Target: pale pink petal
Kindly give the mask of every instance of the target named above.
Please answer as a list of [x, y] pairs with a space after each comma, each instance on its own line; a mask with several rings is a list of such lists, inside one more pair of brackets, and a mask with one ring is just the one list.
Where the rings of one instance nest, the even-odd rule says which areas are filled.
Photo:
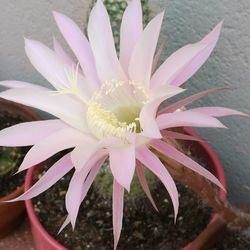
[[81, 30], [76, 24], [75, 22], [66, 16], [57, 12], [53, 12], [56, 22], [62, 34], [76, 56], [87, 79], [91, 82], [92, 86], [89, 86], [96, 90], [99, 88], [100, 84], [97, 74], [95, 62], [92, 50], [91, 49], [90, 45], [87, 39]]
[[65, 220], [60, 228], [58, 232], [58, 236], [65, 228], [66, 227], [70, 224], [70, 217], [68, 214]]
[[164, 98], [167, 99], [172, 97], [185, 91], [185, 89], [178, 87], [166, 84], [164, 86], [156, 87], [157, 88], [152, 88], [149, 92], [149, 97], [151, 101], [153, 101], [160, 98]]
[[114, 178], [113, 189], [113, 207], [112, 205], [113, 213], [113, 225], [114, 243], [114, 250], [116, 250], [119, 240], [122, 228], [123, 215], [124, 197], [124, 189]]
[[160, 130], [169, 128], [178, 127], [199, 127], [220, 128], [226, 128], [219, 120], [210, 116], [201, 113], [189, 111], [184, 111], [182, 112], [177, 112], [173, 113], [163, 114], [157, 117], [157, 123], [159, 127]]
[[75, 172], [70, 182], [68, 190], [66, 194], [66, 208], [70, 218], [71, 223], [73, 228], [75, 227], [76, 220], [80, 205], [82, 201], [83, 193], [83, 186], [87, 176], [92, 168], [97, 166], [97, 164], [101, 165], [106, 154], [106, 152], [104, 151], [100, 151], [95, 154], [81, 170], [82, 171], [75, 171]]
[[138, 39], [140, 37], [143, 30], [142, 9], [140, 0], [134, 0], [128, 2], [128, 6], [125, 11], [123, 17], [121, 26], [120, 37], [120, 59], [121, 65], [122, 65], [125, 72], [127, 73], [131, 56]]
[[87, 141], [92, 140], [87, 136], [77, 130], [70, 128], [65, 128], [67, 129], [62, 129], [52, 134], [35, 144], [29, 151], [26, 155], [20, 167], [19, 168], [19, 172], [29, 168], [47, 159], [57, 153], [65, 149], [73, 148], [74, 147], [81, 142], [84, 141], [89, 142]]
[[71, 158], [74, 165], [77, 171], [80, 171], [82, 167], [84, 167], [89, 160], [95, 153], [99, 148], [99, 145], [94, 141], [92, 142], [85, 142], [78, 145], [77, 145], [71, 153]]
[[184, 165], [194, 171], [203, 176], [224, 190], [225, 190], [223, 186], [217, 178], [207, 170], [200, 165], [184, 154], [182, 153], [172, 146], [160, 140], [151, 140], [150, 145], [160, 152], [178, 162]]
[[61, 45], [55, 37], [53, 37], [53, 47], [56, 54], [66, 63], [71, 66], [75, 66], [76, 68], [76, 64], [72, 58], [66, 53]]
[[177, 77], [177, 73], [181, 74], [181, 70], [186, 68], [189, 64], [192, 59], [198, 54], [202, 52], [206, 47], [206, 45], [204, 44], [190, 44], [192, 45], [187, 45], [184, 47], [178, 50], [167, 59], [156, 71], [153, 75], [150, 84], [152, 88], [155, 87], [163, 86], [165, 84], [172, 84], [172, 81], [173, 83], [175, 77]]
[[[83, 183], [82, 188], [82, 192], [81, 203], [84, 200], [94, 180], [96, 176], [103, 164], [107, 157], [108, 156], [104, 156], [101, 160], [97, 162], [95, 166], [91, 169], [87, 177], [85, 182]], [[59, 234], [70, 222], [70, 216], [68, 215], [60, 229], [58, 233]]]
[[157, 124], [156, 119], [156, 115], [159, 107], [161, 103], [167, 99], [184, 91], [185, 90], [177, 87], [169, 86], [165, 85], [164, 87], [160, 87], [159, 89], [154, 89], [151, 93], [152, 97], [152, 101], [151, 101], [144, 105], [140, 113], [139, 120], [140, 118], [140, 123], [143, 130], [143, 135], [146, 136], [156, 138], [160, 138], [162, 137]]
[[152, 205], [155, 209], [157, 212], [158, 210], [158, 209], [151, 194], [148, 184], [145, 174], [144, 170], [144, 166], [138, 161], [137, 160], [136, 167], [136, 172], [141, 185], [144, 191]]
[[11, 81], [7, 80], [9, 81], [2, 81], [0, 82], [0, 86], [2, 86], [8, 88], [22, 88], [27, 89], [25, 88], [30, 89], [37, 89], [41, 90], [40, 89], [49, 91], [50, 89], [44, 87], [39, 85], [37, 85], [30, 83], [19, 81], [9, 80]]
[[214, 48], [219, 38], [220, 33], [222, 25], [222, 21], [204, 38], [200, 42], [193, 44], [188, 45], [180, 49], [169, 57], [159, 68], [153, 76], [151, 82], [151, 86], [161, 86], [167, 83], [172, 85], [179, 86], [188, 80], [191, 76], [195, 74], [197, 70], [201, 67], [210, 55]]
[[161, 13], [154, 18], [147, 26], [141, 35], [137, 42], [133, 52], [131, 58], [129, 66], [129, 71], [130, 79], [144, 84], [149, 87], [153, 63], [153, 60], [159, 36], [164, 13]]
[[91, 47], [94, 54], [98, 75], [102, 82], [109, 81], [114, 79], [119, 80], [126, 80], [126, 77], [121, 66], [117, 56], [112, 32], [109, 17], [107, 12], [102, 1], [103, 0], [98, 0], [96, 4], [93, 8], [90, 14], [88, 26], [88, 35]]
[[80, 171], [76, 171], [71, 179], [68, 190], [66, 194], [66, 208], [69, 215], [70, 220], [73, 230], [75, 227], [75, 225], [77, 217], [81, 202], [82, 190], [82, 186], [86, 178], [88, 173], [90, 170], [91, 166], [90, 165], [88, 169], [85, 168]]
[[152, 71], [152, 73], [154, 73], [156, 69], [162, 53], [165, 47], [166, 46], [162, 43], [159, 47], [158, 50], [157, 50], [153, 60]]
[[54, 120], [38, 121], [34, 121], [28, 122], [18, 124], [4, 129], [0, 131], [0, 145], [3, 146], [15, 147], [16, 146], [29, 146], [33, 145], [39, 141], [40, 140], [49, 135], [62, 129], [63, 129], [70, 127], [65, 123], [58, 119]]
[[172, 131], [164, 130], [161, 131], [162, 137], [164, 137], [173, 138], [179, 140], [183, 140], [198, 141], [202, 142], [203, 140], [197, 137], [192, 136], [176, 132]]
[[141, 146], [143, 147], [138, 148], [136, 152], [136, 156], [138, 160], [157, 176], [159, 178], [166, 188], [171, 198], [173, 205], [174, 209], [175, 221], [178, 213], [179, 205], [178, 192], [175, 184], [171, 176], [164, 165], [161, 162], [158, 157], [151, 152], [146, 146]]
[[88, 83], [85, 78], [70, 65], [62, 60], [55, 52], [41, 43], [37, 41], [25, 39], [25, 50], [28, 57], [31, 63], [45, 79], [53, 85], [57, 90], [61, 90], [63, 88], [68, 88], [74, 84], [72, 79], [75, 74], [77, 74], [77, 86], [81, 85], [85, 87], [85, 92], [83, 93], [85, 98], [91, 98], [93, 91], [88, 85]]
[[110, 163], [110, 168], [113, 175], [117, 182], [122, 186], [127, 189], [128, 193], [130, 190], [130, 185], [134, 175], [135, 167], [135, 145], [131, 144], [131, 145], [124, 146], [119, 148], [113, 147], [108, 149], [110, 158], [109, 157]]
[[23, 194], [15, 199], [11, 200], [11, 202], [23, 200], [31, 199], [37, 196], [51, 187], [67, 173], [73, 168], [73, 165], [71, 161], [70, 156], [69, 154], [68, 154], [64, 156], [52, 166], [51, 166], [43, 176], [28, 190]]
[[86, 108], [81, 102], [76, 99], [71, 98], [65, 95], [56, 95], [49, 91], [40, 90], [36, 89], [25, 89], [17, 88], [15, 89], [10, 89], [0, 93], [0, 97], [5, 99], [19, 103], [36, 108], [49, 113], [59, 118], [68, 124], [84, 132], [88, 132], [89, 131], [87, 123], [85, 119]]
[[215, 92], [223, 91], [229, 88], [225, 87], [216, 87], [218, 88], [213, 88], [206, 90], [200, 92], [193, 95], [189, 96], [186, 98], [182, 99], [179, 101], [174, 103], [163, 109], [158, 112], [158, 114], [171, 113], [181, 108], [186, 106], [191, 103], [197, 100], [198, 100], [208, 94]]
[[[82, 195], [81, 200], [82, 202], [85, 198], [90, 188], [98, 173], [107, 158], [107, 157], [106, 153], [100, 152], [102, 153], [97, 153], [100, 154], [97, 158], [98, 161], [97, 161], [91, 169], [82, 187]], [[94, 159], [96, 157], [95, 155]], [[98, 160], [99, 159], [101, 160]]]
[[75, 167], [78, 171], [80, 170], [93, 155], [95, 152], [105, 148], [119, 148], [124, 146], [124, 142], [122, 140], [115, 137], [108, 137], [104, 138], [99, 141], [94, 140], [86, 142], [87, 141], [82, 142], [76, 146], [72, 152], [71, 153], [71, 157]]
[[198, 112], [211, 116], [216, 117], [222, 117], [227, 116], [236, 115], [244, 117], [250, 118], [250, 116], [249, 115], [239, 111], [227, 108], [221, 107], [199, 107], [201, 108], [197, 108], [191, 109], [191, 111]]

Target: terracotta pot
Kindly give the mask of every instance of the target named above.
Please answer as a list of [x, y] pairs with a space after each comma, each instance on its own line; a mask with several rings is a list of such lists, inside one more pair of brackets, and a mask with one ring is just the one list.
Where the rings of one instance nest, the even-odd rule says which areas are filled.
[[[27, 200], [25, 203], [28, 215], [31, 225], [32, 232], [33, 238], [35, 245], [36, 250], [68, 250], [58, 242], [51, 236], [48, 233], [40, 223], [38, 218], [35, 213], [31, 200]], [[194, 141], [196, 142], [187, 142], [187, 146], [194, 147], [203, 160], [205, 160], [208, 164], [208, 166], [211, 166], [211, 171], [215, 174], [222, 184], [226, 187], [226, 180], [224, 174], [223, 168], [215, 153], [214, 152], [207, 142], [200, 142]], [[33, 168], [29, 169], [26, 176], [25, 185], [25, 190], [28, 190], [31, 186], [33, 182], [33, 177], [36, 173], [34, 166]], [[190, 135], [195, 136], [200, 138], [196, 133], [189, 129], [185, 129], [185, 132]], [[214, 223], [218, 220], [218, 216], [214, 213], [209, 224]], [[221, 191], [220, 195], [223, 200], [225, 197], [225, 193]], [[186, 250], [190, 249], [190, 244], [181, 250]]]
[[[22, 221], [24, 217], [24, 213], [25, 209], [24, 202], [7, 203], [3, 203], [3, 201], [10, 200], [17, 197], [23, 193], [24, 189], [24, 184], [13, 192], [4, 197], [0, 197], [0, 238], [4, 237], [11, 233]], [[40, 117], [33, 111], [29, 108], [25, 106], [8, 101], [4, 100], [0, 98], [0, 112], [7, 112], [14, 115], [18, 114], [23, 121], [27, 121], [40, 120]]]

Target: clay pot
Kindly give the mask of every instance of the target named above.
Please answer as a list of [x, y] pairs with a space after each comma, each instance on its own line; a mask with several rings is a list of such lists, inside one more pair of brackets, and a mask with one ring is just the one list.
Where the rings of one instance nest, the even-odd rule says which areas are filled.
[[[2, 201], [10, 200], [15, 198], [22, 194], [24, 190], [24, 184], [13, 192], [4, 197], [0, 197], [0, 238], [3, 238], [9, 234], [21, 223], [24, 218], [25, 207], [24, 202], [5, 203]], [[40, 120], [40, 117], [31, 109], [25, 106], [8, 101], [0, 98], [0, 112], [7, 112], [14, 115], [19, 115], [23, 121], [27, 121]]]
[[[25, 203], [29, 219], [31, 224], [32, 234], [36, 250], [68, 250], [58, 242], [51, 236], [48, 233], [40, 223], [38, 218], [35, 213], [31, 200], [27, 200]], [[186, 146], [195, 148], [197, 154], [201, 156], [202, 159], [206, 161], [211, 168], [210, 169], [226, 188], [226, 181], [222, 165], [221, 164], [216, 155], [212, 149], [207, 142], [191, 141], [193, 142], [187, 142]], [[29, 169], [26, 176], [25, 185], [25, 190], [28, 190], [32, 186], [33, 180], [33, 176], [37, 174], [34, 167]], [[210, 223], [211, 224], [217, 223], [218, 219], [218, 215], [214, 214], [213, 213]], [[197, 134], [190, 129], [185, 129], [185, 132], [190, 135], [200, 138]], [[191, 244], [188, 245], [181, 250], [187, 250], [191, 249]], [[225, 192], [221, 191], [220, 196], [223, 200], [225, 197]], [[210, 239], [209, 234], [207, 239]]]

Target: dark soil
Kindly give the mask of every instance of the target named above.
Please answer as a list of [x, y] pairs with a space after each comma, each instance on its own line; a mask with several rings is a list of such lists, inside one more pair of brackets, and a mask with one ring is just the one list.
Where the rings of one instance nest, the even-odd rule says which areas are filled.
[[[25, 174], [23, 173], [13, 176], [13, 174], [17, 171], [19, 166], [22, 161], [22, 160], [28, 149], [27, 147], [23, 148], [19, 148], [13, 147], [14, 148], [6, 147], [0, 147], [0, 198], [5, 196], [9, 194], [14, 191], [24, 183], [24, 178]], [[1, 112], [0, 115], [0, 130], [25, 121], [18, 115], [14, 116], [13, 114], [9, 114], [8, 112]]]
[[229, 229], [214, 246], [212, 249], [213, 250], [246, 250], [250, 249], [250, 232], [246, 233], [241, 232], [237, 231], [233, 231]]
[[[159, 250], [164, 250], [168, 249], [172, 250], [179, 249], [187, 244], [195, 238], [207, 224], [210, 219], [211, 213], [210, 209], [204, 206], [192, 191], [185, 187], [179, 184], [177, 185], [180, 195], [180, 209], [176, 225], [174, 222], [173, 209], [166, 190], [159, 182], [156, 188], [152, 192], [160, 212], [158, 213], [154, 210], [148, 200], [144, 197], [136, 201], [130, 201], [128, 196], [125, 203], [124, 212], [123, 229], [117, 250], [129, 249], [134, 250], [150, 250], [154, 249]], [[69, 225], [59, 236], [57, 233], [65, 218], [66, 213], [64, 197], [67, 190], [68, 185], [72, 172], [66, 176], [49, 190], [34, 199], [34, 204], [35, 210], [41, 222], [50, 234], [65, 246], [72, 250], [88, 249], [99, 250], [109, 250], [113, 249], [112, 214], [112, 205], [111, 198], [105, 197], [96, 191], [93, 187], [89, 192], [81, 207], [77, 222], [76, 228], [73, 232]]]

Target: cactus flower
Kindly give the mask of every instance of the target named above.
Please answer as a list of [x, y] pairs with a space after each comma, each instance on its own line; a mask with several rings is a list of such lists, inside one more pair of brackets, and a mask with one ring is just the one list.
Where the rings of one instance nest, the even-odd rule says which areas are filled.
[[53, 50], [37, 41], [25, 39], [25, 51], [31, 63], [37, 70], [52, 86], [47, 88], [25, 82], [11, 81], [2, 81], [0, 85], [10, 88], [0, 93], [0, 97], [39, 109], [53, 115], [55, 119], [22, 123], [0, 131], [0, 146], [32, 146], [20, 166], [19, 171], [25, 170], [45, 160], [64, 149], [73, 149], [49, 169], [29, 190], [15, 200], [21, 200], [33, 198], [50, 187], [73, 168], [74, 172], [65, 199], [68, 217], [61, 229], [69, 223], [74, 227], [80, 206], [104, 161], [109, 158], [111, 172], [113, 176], [113, 218], [114, 248], [116, 250], [122, 227], [124, 191], [129, 191], [133, 175], [137, 174], [145, 193], [156, 209], [156, 205], [150, 193], [144, 171], [145, 166], [159, 178], [166, 188], [172, 201], [176, 218], [179, 204], [177, 188], [171, 176], [157, 156], [150, 150], [153, 148], [198, 173], [222, 188], [221, 184], [214, 175], [184, 154], [162, 140], [162, 129], [166, 136], [182, 139], [193, 139], [181, 133], [171, 132], [172, 128], [187, 126], [221, 128], [225, 127], [216, 117], [231, 115], [248, 116], [240, 112], [220, 107], [205, 107], [182, 111], [181, 108], [209, 93], [220, 89], [207, 90], [176, 102], [162, 110], [158, 109], [162, 102], [184, 91], [181, 85], [189, 79], [202, 65], [210, 55], [218, 40], [222, 24], [221, 22], [204, 38], [199, 42], [185, 46], [173, 54], [157, 69], [153, 71], [157, 44], [164, 13], [157, 15], [143, 29], [141, 2], [137, 0], [129, 1], [122, 20], [120, 35], [120, 52], [117, 56], [108, 15], [102, 1], [98, 0], [90, 14], [87, 31], [88, 39], [71, 19], [62, 14], [54, 12], [55, 20], [63, 36], [77, 58], [77, 63], [68, 56], [56, 39]]

